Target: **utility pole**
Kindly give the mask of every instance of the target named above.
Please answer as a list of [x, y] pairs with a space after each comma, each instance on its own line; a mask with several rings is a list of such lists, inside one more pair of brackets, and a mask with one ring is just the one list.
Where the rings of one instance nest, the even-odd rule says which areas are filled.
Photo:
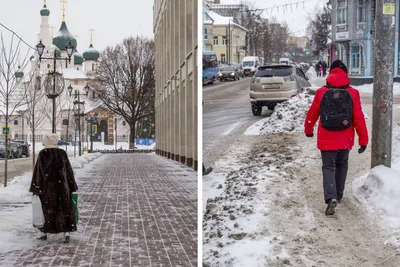
[[374, 45], [376, 49], [374, 59], [374, 74], [373, 97], [373, 109], [371, 157], [371, 168], [379, 165], [383, 165], [387, 167], [391, 167], [392, 131], [392, 115], [393, 93], [394, 52], [395, 40], [395, 20], [396, 0], [376, 0], [375, 29], [375, 41]]

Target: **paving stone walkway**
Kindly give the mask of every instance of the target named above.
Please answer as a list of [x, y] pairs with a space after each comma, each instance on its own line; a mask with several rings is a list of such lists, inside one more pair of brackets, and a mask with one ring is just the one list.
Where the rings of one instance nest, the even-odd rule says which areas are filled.
[[38, 232], [31, 227], [27, 227], [26, 231], [20, 233], [21, 238], [28, 238], [33, 240], [31, 245], [27, 245], [15, 250], [0, 254], [0, 266], [124, 266], [182, 266], [186, 267], [197, 266], [197, 178], [196, 173], [186, 167], [175, 162], [164, 159], [156, 155], [105, 155], [96, 161], [95, 167], [88, 171], [84, 177], [79, 177], [79, 220], [78, 231], [71, 234], [71, 240], [69, 244], [62, 244], [63, 235], [50, 235], [49, 240], [45, 241], [34, 240]]

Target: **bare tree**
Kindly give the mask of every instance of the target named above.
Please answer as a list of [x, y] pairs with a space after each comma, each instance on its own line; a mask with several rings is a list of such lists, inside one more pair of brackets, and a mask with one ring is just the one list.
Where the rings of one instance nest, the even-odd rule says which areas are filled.
[[331, 32], [330, 28], [331, 24], [331, 12], [326, 5], [322, 10], [318, 10], [315, 15], [311, 16], [310, 15], [307, 31], [310, 34], [314, 52], [326, 51], [328, 41], [331, 37]]
[[32, 166], [34, 166], [36, 161], [36, 156], [35, 152], [36, 148], [36, 131], [41, 128], [44, 124], [46, 120], [45, 112], [44, 111], [44, 107], [48, 106], [49, 102], [47, 98], [41, 89], [41, 78], [37, 72], [32, 73], [29, 83], [25, 83], [26, 88], [25, 95], [26, 104], [23, 109], [23, 119], [27, 118], [28, 126], [32, 135]]
[[93, 81], [91, 85], [102, 101], [110, 110], [124, 118], [130, 127], [130, 148], [134, 148], [136, 128], [135, 127], [137, 122], [153, 113], [155, 85], [155, 50], [154, 41], [148, 38], [142, 37], [130, 37], [114, 47], [107, 47], [102, 53], [97, 67], [93, 74]]
[[[7, 45], [3, 34], [1, 34], [0, 61], [0, 106], [1, 104], [0, 112], [5, 118], [5, 127], [8, 128], [10, 124], [10, 119], [18, 109], [26, 103], [24, 97], [25, 91], [25, 87], [23, 84], [23, 79], [22, 75], [29, 62], [29, 53], [33, 53], [29, 49], [24, 56], [22, 62], [19, 58], [21, 48], [20, 46], [22, 41], [13, 33]], [[8, 157], [8, 140], [9, 134], [8, 130], [5, 134], [5, 166], [4, 187], [7, 187]]]

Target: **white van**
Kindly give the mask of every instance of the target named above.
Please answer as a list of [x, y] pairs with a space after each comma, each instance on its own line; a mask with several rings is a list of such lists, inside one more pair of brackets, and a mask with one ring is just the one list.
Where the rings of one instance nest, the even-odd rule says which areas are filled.
[[279, 64], [284, 64], [288, 65], [292, 63], [291, 62], [289, 58], [280, 58], [279, 60]]
[[254, 75], [254, 74], [258, 68], [261, 64], [259, 57], [253, 56], [244, 57], [244, 58], [242, 62], [243, 70], [244, 75], [246, 76], [250, 75]]

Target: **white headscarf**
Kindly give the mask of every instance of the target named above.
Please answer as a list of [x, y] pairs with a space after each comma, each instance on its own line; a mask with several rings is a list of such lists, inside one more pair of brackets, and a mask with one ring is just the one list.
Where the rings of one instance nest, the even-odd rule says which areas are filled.
[[60, 148], [58, 147], [59, 135], [57, 134], [44, 134], [43, 139], [43, 144], [44, 148]]

